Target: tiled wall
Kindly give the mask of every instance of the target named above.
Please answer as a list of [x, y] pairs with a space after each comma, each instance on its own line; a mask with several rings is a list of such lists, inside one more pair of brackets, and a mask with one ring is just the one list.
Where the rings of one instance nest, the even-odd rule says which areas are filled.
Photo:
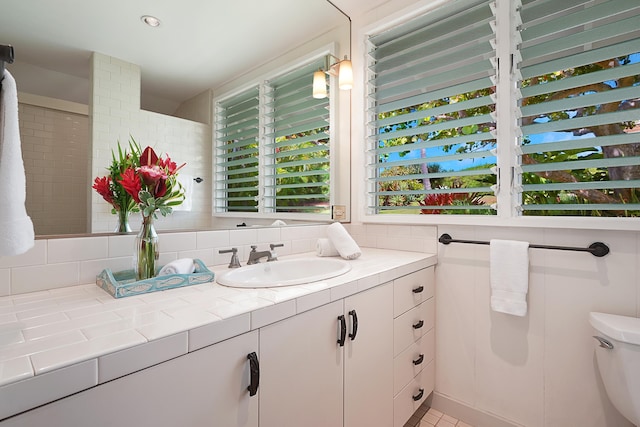
[[[93, 143], [92, 154], [91, 177], [104, 176], [111, 161], [111, 150], [116, 149], [118, 140], [126, 147], [130, 134], [143, 148], [148, 145], [153, 147], [158, 153], [167, 153], [178, 164], [186, 162], [186, 167], [181, 170], [181, 177], [200, 177], [204, 179], [203, 183], [193, 185], [193, 191], [189, 196], [193, 206], [190, 212], [176, 212], [172, 215], [157, 222], [157, 229], [204, 229], [211, 227], [211, 156], [212, 150], [211, 127], [205, 124], [142, 110], [140, 110], [140, 95], [141, 75], [140, 66], [94, 52], [92, 56], [90, 114], [92, 120], [90, 129]], [[116, 225], [116, 217], [110, 214], [110, 207], [94, 192], [91, 199], [91, 232], [109, 232], [114, 230]], [[132, 223], [132, 229], [138, 227], [137, 223]], [[132, 222], [138, 221], [137, 215]]]
[[26, 209], [34, 224], [35, 234], [42, 235], [85, 233], [87, 228], [88, 172], [86, 162], [88, 155], [88, 116], [20, 102], [19, 107], [20, 131], [27, 186], [26, 201]]
[[622, 231], [440, 226], [439, 233], [448, 233], [454, 238], [475, 240], [506, 239], [521, 240], [540, 244], [585, 247], [598, 240], [610, 245], [611, 253], [600, 259], [587, 253], [530, 249], [528, 313], [524, 318], [490, 311], [489, 246], [461, 244], [439, 245], [436, 273], [436, 391], [441, 397], [487, 414], [494, 414], [515, 424], [530, 427], [556, 427], [573, 426], [596, 427], [624, 427], [631, 426], [612, 406], [607, 397], [595, 362], [593, 332], [588, 321], [589, 311], [596, 311], [640, 317], [640, 233]]
[[[0, 257], [0, 296], [24, 293], [81, 284], [95, 283], [95, 276], [105, 268], [119, 271], [133, 268], [133, 251], [135, 234], [123, 235], [100, 236], [36, 240], [34, 248], [22, 255], [13, 257]], [[283, 243], [284, 247], [277, 248], [277, 252], [280, 256], [315, 251], [317, 238], [326, 236], [326, 225], [261, 228], [257, 227], [238, 230], [221, 230], [192, 232], [160, 233], [160, 257], [159, 264], [163, 265], [175, 259], [187, 257], [200, 259], [208, 266], [229, 264], [231, 254], [219, 254], [218, 250], [236, 247], [241, 261], [246, 261], [251, 245], [258, 245], [258, 250], [266, 250], [270, 243]]]

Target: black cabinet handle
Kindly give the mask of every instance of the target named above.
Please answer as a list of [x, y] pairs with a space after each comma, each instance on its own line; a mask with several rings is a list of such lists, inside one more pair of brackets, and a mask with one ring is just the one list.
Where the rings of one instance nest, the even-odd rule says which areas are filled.
[[416, 293], [420, 293], [424, 291], [424, 287], [422, 286], [420, 286], [412, 290], [412, 292], [418, 294]]
[[416, 401], [420, 400], [423, 396], [424, 392], [424, 389], [420, 388], [419, 391], [420, 392], [416, 395], [412, 396], [413, 400]]
[[252, 352], [247, 355], [247, 359], [249, 360], [250, 368], [250, 384], [247, 388], [250, 396], [254, 396], [257, 392], [259, 385], [260, 375], [260, 371], [258, 358], [256, 352]]
[[424, 322], [425, 321], [421, 320], [415, 324], [412, 325], [414, 329], [419, 329], [423, 327], [424, 323]]
[[348, 314], [352, 317], [352, 333], [349, 334], [349, 337], [352, 341], [355, 340], [358, 328], [358, 321], [357, 314], [355, 310], [351, 310]]
[[346, 339], [346, 334], [347, 330], [346, 321], [344, 315], [337, 316], [340, 323], [340, 333], [339, 338], [337, 342], [341, 348], [344, 344]]
[[412, 361], [415, 366], [419, 365], [423, 362], [424, 358], [424, 354], [420, 354], [420, 357], [419, 355], [418, 359]]

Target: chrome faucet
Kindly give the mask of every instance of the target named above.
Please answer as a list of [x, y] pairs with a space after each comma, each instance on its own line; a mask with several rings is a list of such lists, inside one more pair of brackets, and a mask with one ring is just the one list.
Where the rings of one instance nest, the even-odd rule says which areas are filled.
[[267, 262], [277, 261], [277, 255], [273, 248], [277, 247], [281, 247], [285, 245], [282, 244], [270, 244], [270, 250], [261, 251], [257, 251], [257, 246], [253, 245], [251, 247], [252, 249], [249, 254], [249, 258], [246, 265], [250, 265], [259, 263], [261, 258], [267, 257]]

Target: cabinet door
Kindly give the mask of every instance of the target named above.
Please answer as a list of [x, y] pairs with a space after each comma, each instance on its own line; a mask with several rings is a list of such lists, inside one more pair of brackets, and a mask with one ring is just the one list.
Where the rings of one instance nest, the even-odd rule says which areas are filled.
[[349, 333], [353, 332], [354, 311], [357, 318], [357, 332], [354, 340], [347, 337], [347, 343], [344, 348], [345, 368], [345, 378], [344, 423], [345, 427], [391, 426], [393, 422], [393, 292], [392, 282], [345, 299], [345, 312], [349, 325]]
[[257, 332], [251, 332], [124, 377], [30, 411], [0, 423], [1, 427], [72, 426], [112, 427], [121, 426], [187, 427], [224, 426], [257, 427], [258, 396], [249, 397], [247, 389], [249, 381], [249, 364], [247, 358], [248, 353], [258, 351]]
[[343, 374], [342, 347], [338, 346], [339, 324], [338, 318], [343, 312], [343, 301], [337, 301], [260, 329], [260, 365], [261, 369], [260, 388], [260, 427], [341, 427], [343, 423]]

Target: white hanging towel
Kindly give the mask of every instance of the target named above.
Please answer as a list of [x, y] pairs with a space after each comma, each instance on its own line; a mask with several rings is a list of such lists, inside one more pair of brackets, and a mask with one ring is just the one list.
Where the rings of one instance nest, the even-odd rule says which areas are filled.
[[26, 181], [19, 130], [17, 89], [15, 81], [7, 69], [5, 70], [0, 93], [0, 246], [0, 256], [11, 256], [23, 253], [34, 246], [34, 234], [33, 223], [27, 214], [25, 206], [26, 192]]
[[503, 240], [490, 240], [490, 271], [491, 293], [491, 310], [518, 316], [525, 316], [527, 312], [527, 302], [529, 266], [528, 254], [529, 242]]

